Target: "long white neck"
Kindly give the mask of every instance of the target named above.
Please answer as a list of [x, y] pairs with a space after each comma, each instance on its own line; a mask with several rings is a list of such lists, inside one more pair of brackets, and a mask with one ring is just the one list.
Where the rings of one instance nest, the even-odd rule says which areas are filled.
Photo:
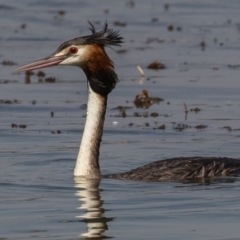
[[98, 94], [93, 91], [89, 84], [88, 88], [89, 90], [89, 94], [87, 110], [87, 115], [84, 130], [80, 147], [78, 155], [74, 172], [74, 176], [77, 176], [92, 179], [101, 178], [99, 163], [98, 158], [99, 160], [99, 151], [103, 130], [104, 121], [106, 109], [107, 101], [107, 96], [103, 96]]

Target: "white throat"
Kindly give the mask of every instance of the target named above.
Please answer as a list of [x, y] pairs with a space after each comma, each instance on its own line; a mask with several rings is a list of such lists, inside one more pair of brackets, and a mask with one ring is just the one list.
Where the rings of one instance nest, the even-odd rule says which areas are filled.
[[87, 110], [87, 115], [83, 134], [79, 151], [74, 172], [74, 176], [88, 178], [92, 179], [101, 178], [101, 176], [98, 158], [99, 158], [99, 151], [100, 145], [103, 129], [105, 114], [107, 102], [107, 96], [103, 96], [96, 93], [91, 89], [90, 85], [88, 85], [89, 92]]

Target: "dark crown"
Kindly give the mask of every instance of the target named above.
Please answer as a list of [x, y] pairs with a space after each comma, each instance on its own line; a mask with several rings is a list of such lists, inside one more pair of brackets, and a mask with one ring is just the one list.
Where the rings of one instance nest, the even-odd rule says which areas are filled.
[[92, 31], [92, 35], [85, 36], [77, 38], [67, 41], [60, 45], [56, 52], [59, 52], [68, 47], [72, 45], [78, 45], [93, 44], [97, 44], [103, 47], [106, 46], [112, 46], [110, 45], [116, 46], [120, 46], [121, 43], [123, 43], [123, 39], [120, 35], [118, 31], [113, 31], [112, 29], [108, 29], [108, 25], [107, 22], [106, 22], [102, 31], [96, 32], [94, 25], [90, 22], [89, 21], [90, 27], [89, 29]]

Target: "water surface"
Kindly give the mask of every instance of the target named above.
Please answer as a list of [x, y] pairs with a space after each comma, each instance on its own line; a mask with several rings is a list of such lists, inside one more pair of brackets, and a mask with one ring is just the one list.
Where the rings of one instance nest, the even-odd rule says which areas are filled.
[[[102, 174], [121, 172], [156, 160], [180, 156], [225, 156], [238, 158], [240, 141], [239, 124], [240, 115], [239, 54], [240, 33], [239, 8], [240, 3], [236, 0], [226, 1], [157, 1], [115, 2], [109, 0], [101, 1], [51, 1], [23, 0], [21, 1], [0, 2], [0, 62], [13, 61], [16, 65], [1, 64], [0, 91], [0, 130], [1, 134], [0, 163], [1, 170], [0, 179], [1, 192], [0, 199], [1, 218], [0, 223], [0, 239], [81, 239], [92, 238], [103, 239], [107, 237], [121, 239], [238, 239], [240, 234], [239, 227], [240, 221], [239, 212], [240, 184], [237, 178], [216, 179], [211, 184], [204, 182], [187, 184], [179, 183], [149, 183], [103, 179], [99, 182], [84, 181], [71, 177], [74, 167], [85, 119], [85, 105], [87, 101], [87, 85], [85, 77], [81, 70], [75, 67], [55, 67], [44, 70], [46, 77], [55, 77], [55, 83], [46, 82], [45, 78], [40, 82], [36, 74], [26, 81], [24, 72], [20, 74], [12, 73], [17, 66], [51, 55], [62, 42], [75, 37], [89, 34], [88, 19], [94, 23], [97, 29], [101, 29], [107, 18], [110, 28], [119, 30], [125, 41], [122, 47], [106, 50], [114, 62], [120, 81], [109, 97], [100, 161]], [[136, 108], [133, 103], [135, 96], [144, 89], [148, 90], [149, 96], [164, 98], [163, 102], [151, 106], [147, 109]], [[167, 68], [159, 71], [147, 69], [148, 64], [156, 60], [162, 62]], [[119, 106], [127, 107], [125, 119], [116, 108]], [[136, 65], [142, 66], [146, 76], [142, 79]], [[194, 128], [200, 125], [207, 126], [202, 129]], [[180, 131], [177, 126], [188, 126]], [[189, 110], [186, 116], [184, 102]], [[156, 129], [164, 124], [165, 130]], [[169, 4], [168, 10], [163, 6]], [[201, 111], [195, 112], [196, 107]]]

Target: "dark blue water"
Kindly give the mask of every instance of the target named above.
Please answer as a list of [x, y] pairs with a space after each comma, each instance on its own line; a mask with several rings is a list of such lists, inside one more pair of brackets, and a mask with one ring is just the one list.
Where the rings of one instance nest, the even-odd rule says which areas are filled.
[[[102, 239], [109, 237], [120, 239], [238, 239], [240, 235], [239, 179], [233, 178], [217, 179], [210, 184], [206, 182], [192, 184], [174, 183], [148, 183], [129, 181], [108, 180], [104, 179], [99, 182], [83, 181], [72, 177], [85, 119], [85, 105], [87, 101], [86, 78], [80, 69], [73, 67], [55, 67], [44, 70], [46, 77], [52, 76], [56, 79], [54, 83], [42, 82], [34, 74], [27, 82], [24, 73], [18, 74], [12, 72], [20, 65], [51, 55], [62, 42], [75, 37], [89, 34], [88, 19], [94, 23], [97, 29], [101, 29], [106, 19], [112, 29], [119, 30], [125, 41], [122, 47], [107, 50], [115, 65], [120, 81], [115, 90], [110, 94], [109, 99], [100, 159], [101, 170], [104, 174], [124, 171], [156, 160], [180, 156], [218, 156], [239, 157], [240, 133], [240, 119], [239, 48], [240, 40], [239, 1], [144, 1], [51, 1], [24, 0], [20, 1], [0, 1], [0, 62], [11, 61], [17, 65], [1, 65], [0, 88], [0, 137], [1, 141], [0, 154], [0, 213], [0, 239], [85, 239], [89, 238]], [[147, 109], [136, 108], [133, 103], [135, 96], [144, 89], [148, 90], [150, 96], [164, 98], [163, 102], [151, 106]], [[147, 69], [148, 64], [156, 60], [166, 65], [166, 69], [158, 71]], [[127, 106], [125, 119], [115, 107]], [[181, 131], [176, 130], [177, 124], [187, 124], [188, 128]], [[141, 66], [146, 76], [142, 79], [136, 65]], [[205, 129], [197, 130], [196, 125], [207, 125]], [[165, 130], [155, 129], [162, 124], [166, 126]], [[168, 10], [163, 7], [166, 3], [170, 4]], [[186, 116], [184, 102], [189, 110]], [[189, 111], [198, 107], [200, 112]], [[158, 117], [151, 116], [152, 113], [159, 113]], [[117, 50], [127, 50], [123, 54]]]

